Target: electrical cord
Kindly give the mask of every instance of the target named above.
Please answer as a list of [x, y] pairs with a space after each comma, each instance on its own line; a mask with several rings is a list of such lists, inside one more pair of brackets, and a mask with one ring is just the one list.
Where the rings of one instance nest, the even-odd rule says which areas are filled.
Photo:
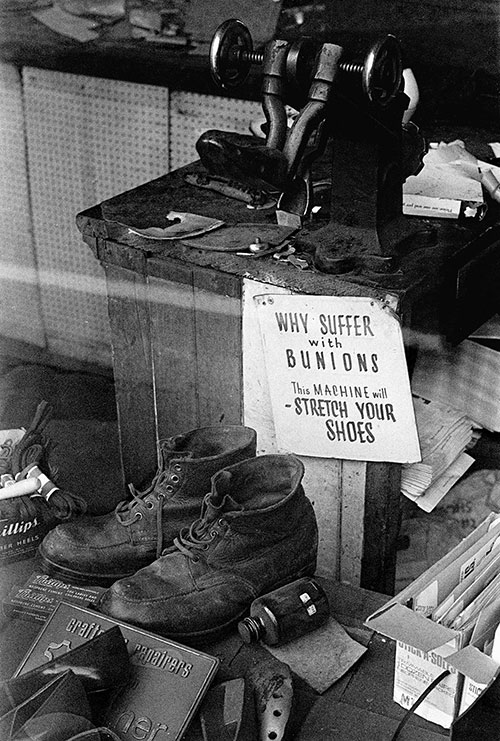
[[451, 673], [449, 670], [445, 670], [434, 679], [422, 693], [410, 708], [408, 709], [398, 725], [390, 741], [396, 741], [405, 725], [418, 707], [439, 683]]

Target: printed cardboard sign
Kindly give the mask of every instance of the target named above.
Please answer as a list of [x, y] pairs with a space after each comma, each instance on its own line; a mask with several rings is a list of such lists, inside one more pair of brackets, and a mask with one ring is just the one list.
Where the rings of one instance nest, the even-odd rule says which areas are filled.
[[276, 294], [255, 296], [263, 344], [277, 440], [280, 450], [293, 452], [300, 455], [367, 461], [412, 462], [420, 461], [420, 450], [400, 324], [396, 316], [383, 302], [368, 298]]
[[114, 731], [122, 741], [180, 741], [197, 710], [217, 671], [220, 662], [218, 658], [105, 616], [97, 612], [61, 601], [41, 630], [30, 649], [15, 673], [16, 677], [26, 673], [57, 657], [62, 660], [66, 653], [118, 624], [127, 647], [131, 666], [131, 675], [126, 686], [112, 688], [109, 697], [105, 692], [100, 719], [103, 725]]

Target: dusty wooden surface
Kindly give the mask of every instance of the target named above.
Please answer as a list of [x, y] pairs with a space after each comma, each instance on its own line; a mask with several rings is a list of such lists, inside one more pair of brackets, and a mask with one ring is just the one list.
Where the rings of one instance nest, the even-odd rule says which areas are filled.
[[[293, 733], [291, 741], [324, 741], [331, 738], [337, 741], [356, 741], [389, 740], [405, 710], [392, 701], [392, 683], [395, 647], [392, 641], [373, 634], [363, 627], [363, 621], [386, 601], [386, 596], [325, 579], [319, 579], [328, 597], [332, 616], [358, 641], [368, 646], [368, 650], [351, 670], [320, 696], [303, 680], [294, 674]], [[215, 682], [245, 675], [253, 667], [261, 661], [269, 660], [269, 653], [259, 645], [245, 646], [235, 631], [217, 643], [204, 646], [203, 650], [220, 658], [221, 664]], [[14, 618], [0, 622], [0, 681], [11, 677], [31, 645], [41, 627], [39, 623]], [[0, 568], [1, 597], [6, 596], [13, 585], [24, 582], [38, 565], [37, 559], [33, 558]], [[435, 725], [415, 716], [405, 729], [404, 738], [408, 741], [437, 741], [446, 737], [446, 732]], [[186, 741], [201, 741], [202, 737], [198, 719], [195, 717], [185, 737]]]
[[[498, 251], [486, 244], [496, 245], [500, 235], [495, 209], [490, 208], [485, 221], [454, 222], [450, 220], [433, 220], [437, 234], [437, 244], [401, 254], [397, 272], [385, 275], [356, 271], [342, 275], [329, 275], [313, 270], [299, 270], [289, 264], [266, 258], [241, 257], [237, 254], [196, 249], [196, 238], [179, 242], [146, 238], [130, 231], [127, 225], [139, 228], [165, 225], [165, 216], [170, 210], [188, 212], [223, 220], [227, 224], [250, 224], [248, 235], [253, 235], [260, 222], [271, 223], [274, 218], [274, 209], [250, 210], [243, 203], [191, 185], [185, 182], [185, 175], [200, 167], [194, 163], [86, 210], [76, 218], [84, 239], [97, 240], [98, 257], [101, 261], [109, 259], [102, 250], [116, 250], [111, 245], [120, 245], [120, 249], [134, 257], [142, 252], [148, 257], [165, 258], [164, 278], [168, 278], [168, 271], [177, 263], [268, 283], [301, 293], [368, 296], [384, 300], [388, 295], [397, 308], [405, 328], [426, 333], [450, 335], [455, 342], [472, 332], [471, 322], [478, 326], [489, 317], [498, 294]], [[457, 294], [457, 279], [464, 265], [474, 262], [477, 266]], [[302, 230], [299, 241], [314, 244], [314, 227]], [[109, 258], [123, 261], [126, 257], [115, 258], [111, 253]]]
[[[121, 383], [118, 402], [122, 432], [125, 475], [135, 484], [151, 472], [144, 467], [151, 456], [151, 430], [160, 438], [183, 429], [225, 421], [244, 422], [258, 430], [260, 452], [277, 452], [272, 416], [262, 392], [265, 386], [264, 359], [256, 320], [249, 317], [252, 291], [274, 290], [305, 294], [372, 297], [386, 301], [399, 316], [408, 348], [431, 341], [438, 346], [444, 337], [463, 338], [497, 309], [500, 284], [498, 245], [500, 228], [487, 222], [468, 224], [438, 221], [438, 244], [404, 254], [396, 273], [376, 276], [362, 271], [330, 276], [312, 269], [302, 270], [267, 256], [255, 257], [195, 248], [196, 239], [184, 241], [149, 239], [128, 229], [165, 225], [165, 217], [171, 209], [224, 220], [228, 224], [248, 224], [247, 239], [254, 239], [259, 223], [271, 224], [275, 210], [252, 211], [240, 202], [188, 184], [183, 177], [199, 165], [193, 164], [111, 199], [78, 215], [77, 220], [82, 235], [106, 269], [136, 273], [146, 307], [134, 299], [135, 285], [121, 302], [131, 302], [132, 324], [144, 322], [143, 341], [149, 337], [151, 360], [144, 351], [140, 360], [132, 360], [129, 332], [123, 322], [123, 306], [114, 299], [108, 303], [114, 329], [121, 337], [113, 340]], [[321, 523], [320, 552], [321, 571], [380, 592], [392, 593], [395, 571], [396, 542], [399, 524], [399, 466], [306, 459], [308, 491]], [[133, 448], [141, 418], [146, 421], [141, 450], [149, 449], [149, 456], [142, 456]], [[467, 276], [457, 292], [457, 276]], [[314, 229], [310, 229], [305, 239], [314, 242]], [[487, 249], [477, 249], [485, 239]], [[141, 388], [143, 382], [155, 390]]]

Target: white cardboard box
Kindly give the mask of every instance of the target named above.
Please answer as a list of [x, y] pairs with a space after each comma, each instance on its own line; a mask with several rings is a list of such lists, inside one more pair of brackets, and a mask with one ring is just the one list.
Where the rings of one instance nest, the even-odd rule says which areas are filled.
[[478, 528], [401, 592], [368, 618], [366, 626], [396, 641], [396, 652], [393, 693], [393, 699], [405, 708], [410, 708], [433, 680], [447, 668], [451, 672], [430, 694], [415, 711], [419, 715], [446, 728], [450, 727], [456, 716], [464, 711], [483, 689], [490, 685], [500, 671], [500, 666], [477, 647], [494, 636], [494, 629], [500, 620], [500, 606], [494, 605], [479, 627], [488, 626], [488, 635], [481, 629], [480, 634], [454, 630], [432, 621], [429, 615], [465, 576], [475, 569], [500, 534], [500, 516], [492, 513]]

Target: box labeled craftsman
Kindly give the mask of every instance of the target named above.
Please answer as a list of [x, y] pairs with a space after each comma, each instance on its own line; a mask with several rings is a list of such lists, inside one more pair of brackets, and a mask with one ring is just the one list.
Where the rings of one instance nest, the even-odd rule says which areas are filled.
[[112, 694], [99, 721], [113, 730], [125, 741], [150, 738], [156, 741], [173, 741], [181, 738], [204, 696], [218, 668], [219, 660], [209, 655], [105, 616], [92, 610], [61, 602], [41, 630], [15, 674], [19, 676], [73, 649], [114, 626], [119, 626], [126, 643], [132, 669], [128, 683]]

